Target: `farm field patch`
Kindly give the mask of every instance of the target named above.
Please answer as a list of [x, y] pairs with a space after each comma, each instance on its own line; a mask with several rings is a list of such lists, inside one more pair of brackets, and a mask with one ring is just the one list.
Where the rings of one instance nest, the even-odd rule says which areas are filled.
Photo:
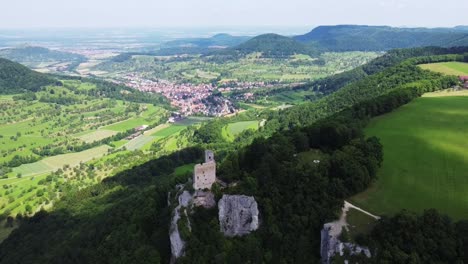
[[431, 97], [434, 93], [425, 97], [419, 98], [391, 113], [373, 119], [365, 130], [367, 136], [377, 136], [383, 145], [384, 159], [382, 166], [378, 172], [377, 181], [366, 191], [353, 197], [352, 202], [377, 215], [392, 214], [403, 209], [421, 212], [425, 209], [434, 208], [456, 219], [468, 218], [468, 178], [466, 173], [468, 169], [468, 143], [465, 139], [468, 135], [468, 96], [451, 96]]

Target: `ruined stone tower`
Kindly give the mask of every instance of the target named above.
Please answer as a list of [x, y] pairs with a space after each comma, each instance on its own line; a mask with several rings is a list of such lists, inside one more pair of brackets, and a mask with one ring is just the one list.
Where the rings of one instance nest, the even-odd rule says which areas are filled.
[[201, 164], [196, 164], [194, 168], [193, 181], [193, 186], [195, 190], [210, 189], [212, 185], [216, 180], [216, 163], [214, 157], [214, 153], [209, 150], [205, 150], [205, 162]]

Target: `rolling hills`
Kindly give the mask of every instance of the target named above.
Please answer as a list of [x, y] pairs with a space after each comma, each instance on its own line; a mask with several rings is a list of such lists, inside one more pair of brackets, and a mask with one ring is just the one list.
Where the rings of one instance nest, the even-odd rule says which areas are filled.
[[295, 40], [294, 39], [276, 34], [264, 34], [253, 38], [243, 43], [233, 47], [217, 52], [223, 55], [227, 54], [232, 55], [246, 55], [251, 53], [260, 52], [265, 57], [287, 57], [296, 54], [316, 55], [319, 53], [312, 46], [306, 45]]
[[229, 47], [238, 45], [250, 39], [252, 37], [244, 36], [233, 36], [229, 34], [224, 33], [220, 33], [208, 38], [194, 38], [180, 39], [167, 42], [162, 44], [162, 48], [189, 47], [207, 48], [214, 47]]
[[338, 51], [363, 50], [367, 51], [372, 50], [380, 51], [398, 48], [406, 48], [428, 46], [438, 46], [445, 47], [464, 46], [468, 45], [468, 31], [465, 27], [451, 28], [399, 28], [384, 26], [341, 25], [335, 26], [318, 26], [308, 33], [293, 37], [298, 41], [312, 45], [316, 45], [323, 50]]
[[0, 49], [0, 57], [24, 64], [38, 63], [51, 62], [66, 62], [83, 61], [87, 59], [83, 56], [78, 54], [47, 49], [47, 48], [32, 46], [26, 46], [22, 47], [19, 47], [3, 49]]
[[[289, 108], [281, 111], [253, 112], [253, 116], [267, 120], [257, 133], [240, 132], [241, 127], [230, 127], [244, 137], [239, 141], [228, 142], [221, 133], [225, 120], [217, 119], [199, 127], [193, 127], [183, 132], [185, 144], [200, 144], [198, 148], [190, 148], [131, 167], [94, 186], [68, 192], [56, 205], [56, 210], [49, 212], [42, 211], [31, 218], [21, 220], [21, 226], [0, 245], [0, 262], [39, 263], [94, 263], [119, 261], [124, 262], [166, 262], [170, 260], [168, 232], [172, 208], [168, 205], [167, 194], [175, 190], [173, 185], [185, 182], [190, 175], [175, 175], [183, 166], [199, 162], [203, 149], [210, 148], [220, 153], [218, 176], [227, 182], [237, 183], [227, 190], [213, 189], [218, 197], [224, 192], [251, 195], [258, 201], [262, 217], [261, 229], [246, 237], [232, 239], [224, 237], [219, 231], [216, 209], [208, 210], [196, 209], [190, 220], [192, 229], [187, 238], [187, 254], [179, 263], [207, 263], [215, 259], [220, 262], [283, 263], [317, 263], [320, 259], [320, 232], [324, 223], [334, 219], [344, 199], [365, 190], [375, 178], [382, 160], [382, 146], [376, 137], [367, 138], [363, 130], [369, 119], [392, 111], [428, 91], [443, 89], [455, 84], [457, 79], [421, 69], [417, 65], [422, 61], [427, 63], [463, 59], [463, 55], [426, 56], [422, 58], [398, 57], [399, 53], [393, 53], [378, 64], [374, 64], [368, 74], [349, 81], [334, 93], [319, 101]], [[463, 222], [455, 224], [446, 217], [431, 212], [429, 217], [421, 219], [427, 221], [425, 236], [421, 236], [414, 221], [398, 222], [406, 240], [404, 244], [389, 240], [385, 234], [395, 231], [380, 227], [378, 236], [364, 236], [362, 240], [373, 239], [371, 245], [384, 245], [372, 249], [374, 254], [391, 251], [383, 256], [391, 260], [395, 255], [407, 261], [407, 254], [422, 260], [438, 256], [441, 263], [456, 261], [464, 257]], [[207, 142], [197, 141], [196, 136], [207, 138]], [[236, 115], [237, 121], [251, 121]], [[443, 245], [443, 252], [431, 250]], [[445, 54], [451, 54], [452, 50], [444, 49]], [[180, 145], [183, 140], [176, 140], [175, 144]], [[217, 136], [211, 141], [209, 136]], [[439, 225], [448, 227], [442, 230]]]

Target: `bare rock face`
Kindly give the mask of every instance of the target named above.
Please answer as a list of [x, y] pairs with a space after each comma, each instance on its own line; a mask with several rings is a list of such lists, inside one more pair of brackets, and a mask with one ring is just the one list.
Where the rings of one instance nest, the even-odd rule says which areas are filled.
[[[184, 253], [185, 242], [182, 238], [179, 232], [178, 226], [178, 222], [181, 217], [182, 209], [188, 207], [192, 198], [192, 197], [188, 191], [184, 191], [177, 197], [178, 202], [178, 206], [175, 208], [173, 217], [171, 223], [170, 232], [171, 252], [174, 259], [181, 257]], [[186, 210], [182, 211], [186, 214]]]
[[216, 205], [216, 203], [213, 192], [207, 191], [209, 192], [200, 191], [196, 191], [194, 195], [193, 204], [198, 207], [201, 206], [202, 206], [207, 209], [212, 208]]
[[257, 203], [254, 198], [254, 197], [242, 195], [223, 195], [222, 199], [218, 203], [220, 228], [224, 235], [232, 237], [245, 235], [259, 228], [259, 213]]

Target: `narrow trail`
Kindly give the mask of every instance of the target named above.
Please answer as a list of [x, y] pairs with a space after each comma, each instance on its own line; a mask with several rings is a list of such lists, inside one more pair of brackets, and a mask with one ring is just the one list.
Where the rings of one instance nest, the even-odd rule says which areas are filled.
[[357, 210], [365, 214], [366, 214], [375, 219], [378, 220], [380, 219], [380, 217], [372, 214], [352, 204], [346, 201], [344, 201], [344, 208], [346, 209], [342, 211], [348, 211], [349, 208], [352, 208]]

